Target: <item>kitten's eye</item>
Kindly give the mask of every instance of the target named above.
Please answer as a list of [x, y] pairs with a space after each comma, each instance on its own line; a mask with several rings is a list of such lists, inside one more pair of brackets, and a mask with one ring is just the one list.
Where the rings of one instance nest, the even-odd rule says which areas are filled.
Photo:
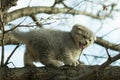
[[90, 38], [89, 41], [92, 41]]

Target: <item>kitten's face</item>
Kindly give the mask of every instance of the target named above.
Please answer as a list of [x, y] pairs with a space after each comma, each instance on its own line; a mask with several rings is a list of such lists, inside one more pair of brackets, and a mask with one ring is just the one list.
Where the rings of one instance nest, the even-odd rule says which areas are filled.
[[83, 49], [87, 47], [91, 44], [95, 42], [94, 41], [96, 40], [96, 37], [92, 31], [91, 31], [87, 28], [83, 26], [79, 25], [74, 25], [72, 31], [72, 36], [75, 42], [78, 47]]

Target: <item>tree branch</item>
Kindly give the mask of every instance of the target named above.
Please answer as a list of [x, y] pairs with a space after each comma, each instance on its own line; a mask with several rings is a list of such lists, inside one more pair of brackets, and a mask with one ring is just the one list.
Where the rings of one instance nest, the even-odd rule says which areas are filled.
[[[18, 45], [20, 42], [16, 40], [11, 36], [9, 34], [5, 34], [4, 43], [4, 45]], [[0, 33], [0, 41], [1, 39], [2, 35]], [[0, 46], [2, 46], [2, 43], [0, 42]]]
[[7, 18], [6, 23], [7, 23], [11, 21], [21, 17], [28, 16], [40, 13], [54, 14], [61, 13], [74, 14], [78, 15], [76, 14], [80, 14], [84, 15], [89, 16], [96, 19], [104, 19], [104, 16], [99, 16], [91, 14], [91, 13], [79, 11], [74, 9], [64, 8], [60, 8], [46, 7], [27, 7], [25, 8], [20, 9], [7, 13], [6, 16], [7, 14]]
[[30, 16], [34, 22], [35, 22], [38, 27], [42, 28], [42, 25], [35, 15], [30, 15]]
[[99, 73], [99, 76], [95, 76], [97, 75], [96, 74], [94, 71], [91, 75], [92, 76], [81, 78], [83, 79], [79, 79], [78, 75], [79, 76], [83, 75], [95, 69], [96, 68], [100, 67], [98, 66], [91, 66], [83, 65], [79, 65], [76, 67], [70, 67], [66, 66], [58, 68], [43, 67], [39, 68], [30, 67], [22, 68], [11, 68], [13, 69], [5, 68], [1, 68], [0, 66], [0, 72], [3, 72], [1, 73], [0, 74], [0, 78], [1, 80], [5, 79], [3, 80], [9, 80], [7, 79], [12, 80], [96, 80], [96, 77], [97, 77], [97, 79], [98, 80], [119, 80], [120, 72], [120, 67], [113, 67], [111, 66], [110, 68], [110, 66], [102, 72]]
[[97, 37], [97, 41], [95, 43], [99, 44], [100, 45], [109, 49], [116, 50], [116, 51], [120, 51], [120, 45], [116, 44], [113, 43], [103, 39], [99, 37]]
[[107, 59], [107, 61], [102, 64], [99, 69], [100, 71], [105, 69], [105, 67], [109, 65], [113, 62], [119, 59], [120, 59], [120, 52], [119, 54], [113, 57], [110, 58], [112, 59]]
[[0, 10], [1, 8], [2, 12], [6, 12], [7, 10], [13, 6], [17, 5], [17, 1], [19, 0], [0, 0]]

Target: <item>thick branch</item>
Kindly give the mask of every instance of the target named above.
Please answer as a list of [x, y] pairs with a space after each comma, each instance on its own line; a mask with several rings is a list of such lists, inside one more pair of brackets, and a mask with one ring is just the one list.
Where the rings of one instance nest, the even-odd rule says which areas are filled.
[[[16, 45], [20, 43], [20, 42], [16, 40], [11, 36], [8, 34], [5, 35], [4, 45], [11, 45], [9, 44], [14, 45]], [[0, 33], [0, 38], [1, 39], [2, 39], [1, 36], [2, 37]], [[2, 45], [0, 42], [0, 47]]]
[[106, 40], [103, 39], [99, 37], [97, 37], [97, 39], [96, 43], [102, 46], [113, 50], [120, 51], [120, 45], [115, 44]]
[[0, 11], [1, 9], [3, 13], [4, 12], [6, 11], [13, 6], [17, 5], [17, 1], [19, 0], [0, 0]]
[[42, 13], [54, 14], [59, 13], [63, 13], [74, 14], [78, 15], [76, 14], [80, 14], [92, 17], [97, 19], [101, 19], [105, 18], [101, 16], [102, 17], [94, 15], [90, 13], [80, 11], [72, 9], [66, 8], [60, 8], [46, 7], [27, 7], [25, 8], [19, 9], [12, 12], [10, 12], [6, 14], [7, 16], [6, 24], [7, 23], [11, 21], [21, 17], [28, 16], [35, 14]]
[[80, 65], [76, 67], [66, 67], [68, 66], [57, 68], [52, 68], [48, 67], [36, 68], [31, 67], [21, 68], [12, 69], [6, 68], [1, 68], [0, 66], [0, 72], [3, 72], [1, 73], [0, 74], [0, 80], [97, 80], [95, 79], [100, 80], [119, 80], [120, 72], [120, 67], [107, 67], [104, 71], [99, 73], [100, 74], [96, 74], [94, 71], [91, 75], [87, 77], [81, 78], [83, 79], [79, 79], [79, 76], [83, 75], [91, 71], [96, 70], [94, 69], [100, 67], [98, 66], [90, 66]]
[[110, 60], [108, 57], [108, 60], [102, 64], [100, 68], [98, 69], [100, 70], [104, 70], [106, 66], [110, 65], [111, 63], [119, 59], [120, 59], [120, 54], [117, 55], [113, 57], [110, 57]]

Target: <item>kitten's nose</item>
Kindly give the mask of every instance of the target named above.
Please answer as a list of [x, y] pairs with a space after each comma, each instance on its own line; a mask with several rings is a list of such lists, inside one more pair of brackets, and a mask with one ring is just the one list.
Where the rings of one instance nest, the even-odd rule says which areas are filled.
[[88, 43], [87, 40], [84, 42], [84, 46], [85, 45]]
[[86, 40], [85, 44], [88, 44], [89, 42], [89, 40]]

